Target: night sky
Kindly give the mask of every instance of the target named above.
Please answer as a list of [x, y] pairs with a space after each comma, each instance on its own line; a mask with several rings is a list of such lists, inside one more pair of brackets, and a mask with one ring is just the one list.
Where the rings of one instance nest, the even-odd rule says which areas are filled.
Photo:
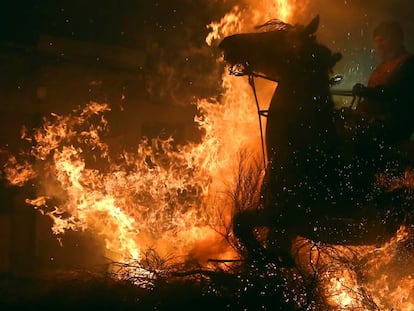
[[[244, 6], [250, 1], [244, 0], [180, 0], [176, 1], [162, 0], [120, 0], [116, 1], [78, 0], [45, 1], [27, 0], [9, 1], [0, 3], [0, 42], [12, 42], [20, 44], [35, 44], [40, 34], [47, 34], [60, 37], [131, 47], [143, 48], [149, 42], [154, 43], [168, 51], [174, 51], [195, 46], [205, 46], [204, 40], [208, 30], [205, 26], [212, 21], [218, 20], [236, 4]], [[320, 40], [334, 50], [338, 50], [344, 54], [344, 59], [339, 66], [352, 67], [361, 61], [367, 62], [371, 48], [370, 35], [375, 24], [384, 19], [395, 18], [401, 22], [406, 31], [408, 49], [414, 49], [414, 21], [412, 17], [414, 10], [414, 2], [410, 0], [345, 0], [341, 1], [309, 0], [305, 12], [294, 18], [304, 24], [316, 14], [321, 14]]]
[[[161, 38], [165, 38], [165, 34], [172, 34], [181, 32], [186, 28], [191, 28], [191, 32], [195, 33], [206, 32], [206, 24], [221, 17], [235, 4], [243, 5], [249, 1], [221, 0], [180, 0], [176, 1], [160, 0], [132, 0], [104, 1], [90, 0], [86, 1], [78, 0], [45, 1], [27, 0], [17, 0], [15, 1], [3, 1], [0, 5], [0, 32], [2, 40], [29, 42], [35, 41], [39, 34], [44, 33], [86, 40], [95, 40], [133, 46], [139, 45], [140, 40], [148, 34]], [[412, 18], [414, 2], [409, 0], [384, 0], [380, 1], [368, 0], [329, 1], [325, 0], [309, 0], [305, 15], [309, 19], [311, 14], [320, 13], [328, 28], [334, 28], [340, 35], [342, 30], [349, 30], [359, 26], [362, 20], [375, 23], [384, 18], [397, 18], [402, 22], [407, 30], [412, 31], [414, 24]]]
[[218, 5], [221, 1], [210, 1], [190, 0], [168, 1], [164, 0], [158, 1], [135, 1], [127, 0], [119, 1], [75, 0], [49, 1], [19, 0], [17, 1], [2, 1], [1, 6], [1, 27], [0, 31], [2, 39], [29, 43], [36, 41], [39, 34], [44, 33], [84, 40], [92, 40], [128, 46], [139, 46], [142, 39], [149, 35], [163, 38], [168, 34], [182, 32], [184, 27], [198, 25], [197, 30], [192, 27], [192, 31], [205, 30], [205, 26], [213, 19], [220, 18], [231, 5]]

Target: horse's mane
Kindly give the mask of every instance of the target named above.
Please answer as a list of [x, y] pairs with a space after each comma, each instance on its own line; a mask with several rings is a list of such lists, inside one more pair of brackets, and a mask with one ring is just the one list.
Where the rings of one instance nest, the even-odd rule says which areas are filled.
[[[247, 67], [249, 67], [249, 71], [262, 73], [275, 79], [281, 76], [283, 72], [291, 74], [295, 70], [299, 72], [318, 73], [329, 75], [334, 65], [339, 61], [341, 57], [339, 53], [332, 54], [329, 48], [317, 42], [315, 34], [318, 28], [319, 22], [319, 16], [316, 16], [308, 25], [294, 24], [290, 24], [277, 19], [271, 19], [264, 23], [256, 26], [254, 32], [240, 33], [231, 35], [224, 38], [218, 47], [224, 51], [224, 59], [231, 67], [234, 74], [241, 75], [245, 72]], [[293, 44], [286, 44], [289, 42]]]
[[290, 24], [284, 22], [278, 19], [272, 19], [260, 25], [255, 26], [255, 29], [259, 30], [263, 32], [274, 31], [283, 30], [287, 30], [295, 27]]

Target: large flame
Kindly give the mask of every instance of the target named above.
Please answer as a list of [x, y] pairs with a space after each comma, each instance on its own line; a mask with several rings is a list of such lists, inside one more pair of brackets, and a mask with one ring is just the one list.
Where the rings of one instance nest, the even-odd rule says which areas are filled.
[[[139, 143], [135, 152], [126, 152], [114, 158], [111, 154], [111, 147], [101, 138], [109, 128], [104, 114], [110, 110], [109, 105], [93, 103], [64, 117], [53, 113], [50, 118], [45, 120], [44, 125], [31, 134], [27, 130], [23, 138], [33, 143], [30, 154], [36, 160], [32, 167], [26, 162], [19, 164], [11, 158], [7, 171], [10, 183], [18, 186], [37, 175], [40, 181], [38, 198], [31, 198], [26, 201], [53, 219], [53, 233], [64, 234], [65, 230], [89, 230], [102, 237], [105, 242], [109, 257], [118, 261], [139, 260], [147, 248], [154, 248], [162, 257], [171, 254], [183, 260], [193, 257], [202, 262], [211, 256], [234, 256], [230, 248], [223, 240], [232, 216], [232, 204], [224, 194], [232, 184], [237, 170], [237, 158], [242, 150], [253, 154], [260, 152], [260, 136], [256, 109], [249, 84], [225, 73], [222, 82], [225, 93], [219, 103], [201, 99], [196, 104], [200, 112], [196, 120], [204, 134], [201, 143], [176, 146], [172, 138], [165, 140], [158, 139], [150, 141], [145, 138]], [[214, 28], [211, 24], [212, 32], [209, 37], [221, 38], [213, 32], [228, 35], [236, 29], [229, 24], [234, 23], [241, 26], [254, 24], [260, 20], [280, 15], [284, 19], [292, 9], [288, 2], [276, 1], [264, 1], [250, 4], [241, 17], [240, 8], [236, 7]], [[260, 13], [267, 6], [268, 16], [262, 17]], [[266, 103], [270, 93], [262, 97]]]
[[[232, 203], [224, 193], [234, 182], [238, 156], [242, 150], [261, 155], [261, 145], [257, 113], [250, 86], [245, 79], [233, 77], [225, 73], [222, 78], [224, 93], [219, 102], [201, 99], [196, 104], [199, 112], [196, 121], [204, 134], [201, 143], [176, 146], [172, 138], [165, 140], [158, 139], [152, 140], [144, 139], [137, 144], [136, 151], [113, 156], [110, 146], [102, 139], [109, 128], [104, 114], [110, 110], [109, 105], [93, 103], [66, 116], [52, 114], [42, 127], [22, 137], [32, 143], [30, 154], [34, 161], [10, 159], [5, 168], [10, 183], [19, 186], [36, 177], [40, 181], [38, 187], [39, 196], [26, 201], [53, 220], [53, 232], [59, 236], [67, 230], [89, 230], [102, 238], [107, 249], [107, 256], [117, 261], [141, 260], [148, 249], [154, 249], [162, 256], [174, 255], [174, 260], [180, 262], [192, 259], [205, 263], [208, 258], [233, 258], [235, 254], [225, 240], [232, 214]], [[359, 247], [317, 246], [310, 242], [300, 249], [299, 257], [309, 265], [305, 269], [319, 281], [322, 295], [332, 309], [349, 310], [372, 310], [383, 309], [414, 310], [414, 286], [413, 271], [397, 274], [398, 245], [410, 239], [403, 227], [397, 236], [388, 244], [380, 248], [372, 246]], [[288, 23], [306, 7], [307, 1], [285, 0], [249, 0], [235, 7], [219, 21], [211, 23], [208, 27], [211, 31], [205, 40], [210, 46], [230, 34], [250, 30], [254, 26], [276, 17]], [[259, 102], [268, 104], [275, 85], [264, 81], [258, 81]], [[145, 275], [144, 269], [137, 272]]]

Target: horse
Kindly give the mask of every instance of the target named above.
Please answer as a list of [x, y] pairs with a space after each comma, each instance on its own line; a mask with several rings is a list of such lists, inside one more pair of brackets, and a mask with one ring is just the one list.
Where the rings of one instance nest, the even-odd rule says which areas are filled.
[[[333, 66], [341, 59], [341, 53], [335, 53], [315, 39], [319, 23], [319, 15], [306, 25], [292, 25], [274, 19], [260, 26], [257, 32], [235, 34], [224, 38], [219, 45], [231, 70], [237, 70], [238, 75], [263, 76], [278, 82], [268, 109], [265, 140], [267, 160], [264, 180], [261, 186], [261, 202], [257, 208], [237, 212], [233, 218], [233, 232], [252, 258], [274, 258], [287, 265], [292, 263], [291, 248], [293, 240], [300, 235], [316, 242], [345, 245], [382, 244], [391, 238], [406, 219], [407, 215], [401, 195], [378, 188], [373, 181], [376, 171], [368, 171], [363, 159], [349, 157], [342, 133], [338, 128], [337, 113], [331, 92]], [[265, 227], [271, 229], [265, 246], [254, 233], [256, 227]], [[396, 155], [394, 160], [395, 175], [400, 176], [405, 168]], [[355, 184], [355, 172], [366, 169], [366, 174], [362, 174], [364, 184]]]

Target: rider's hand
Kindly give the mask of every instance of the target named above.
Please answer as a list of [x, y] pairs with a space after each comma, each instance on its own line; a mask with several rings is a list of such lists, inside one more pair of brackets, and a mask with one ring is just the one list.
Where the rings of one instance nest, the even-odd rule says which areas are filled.
[[355, 96], [362, 97], [366, 95], [367, 94], [367, 90], [368, 88], [362, 84], [360, 83], [358, 83], [354, 85], [352, 89], [352, 94]]
[[343, 107], [338, 111], [340, 111], [340, 115], [341, 115], [343, 119], [353, 119], [357, 114], [355, 110], [349, 107]]

